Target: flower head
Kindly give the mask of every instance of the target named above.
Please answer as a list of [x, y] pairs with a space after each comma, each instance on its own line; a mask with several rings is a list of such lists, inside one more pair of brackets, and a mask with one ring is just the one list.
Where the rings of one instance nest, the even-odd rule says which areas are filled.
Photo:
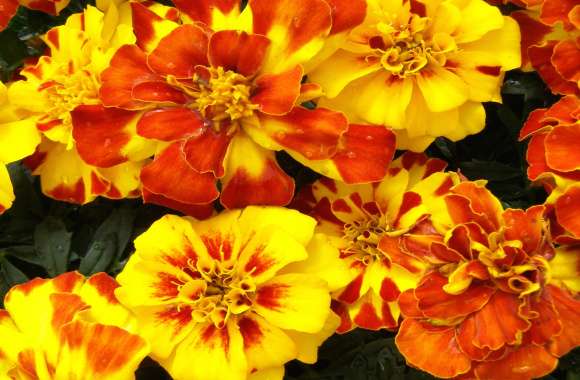
[[[134, 23], [138, 38], [137, 45], [125, 45], [118, 50], [102, 77], [103, 83], [100, 94], [104, 104], [127, 110], [146, 110], [137, 123], [137, 135], [158, 143], [157, 153], [153, 162], [143, 168], [141, 174], [146, 200], [167, 199], [186, 205], [210, 203], [220, 195], [215, 183], [221, 182], [221, 203], [228, 208], [242, 207], [251, 204], [286, 205], [292, 197], [295, 183], [277, 164], [274, 151], [284, 150], [300, 162], [326, 175], [349, 182], [364, 182], [382, 178], [393, 153], [394, 137], [390, 131], [367, 125], [349, 125], [344, 115], [324, 108], [312, 110], [296, 105], [301, 95], [302, 65], [319, 50], [332, 25], [330, 8], [324, 0], [276, 1], [251, 0], [242, 15], [232, 2], [203, 2], [197, 5], [180, 2], [189, 18], [198, 22], [182, 24], [160, 16], [138, 4], [133, 4]], [[117, 158], [125, 155], [122, 151], [132, 140], [117, 139], [105, 122], [116, 109], [102, 109], [103, 116], [95, 116], [94, 108], [87, 106], [75, 110], [75, 133], [83, 159], [101, 167], [110, 161], [95, 146], [104, 146], [109, 137], [117, 148]], [[100, 137], [90, 132], [96, 127], [105, 131]], [[239, 26], [246, 20], [252, 20], [250, 24]], [[125, 128], [122, 121], [117, 127]]]
[[[580, 335], [574, 325], [579, 318], [580, 303], [575, 297], [574, 289], [568, 288], [564, 276], [553, 277], [553, 273], [564, 273], [567, 260], [559, 258], [550, 239], [544, 206], [534, 206], [527, 210], [503, 209], [500, 203], [481, 183], [465, 182], [455, 185], [445, 197], [446, 209], [439, 222], [450, 227], [442, 240], [425, 245], [425, 251], [415, 250], [415, 254], [430, 263], [431, 268], [415, 288], [403, 292], [399, 298], [399, 305], [405, 318], [396, 339], [397, 346], [409, 363], [439, 377], [450, 378], [462, 375], [488, 379], [526, 379], [540, 377], [550, 372], [556, 367], [559, 357], [580, 344]], [[408, 237], [406, 244], [413, 244], [415, 237]], [[418, 241], [413, 247], [421, 247]]]
[[69, 272], [48, 280], [37, 278], [12, 288], [4, 299], [5, 310], [0, 310], [0, 338], [3, 342], [0, 348], [0, 376], [12, 379], [57, 379], [70, 378], [95, 379], [102, 378], [133, 380], [135, 371], [142, 360], [149, 352], [149, 346], [141, 337], [129, 332], [134, 326], [134, 322], [128, 311], [119, 304], [113, 293], [118, 284], [103, 272], [86, 279], [77, 272]]
[[292, 210], [272, 207], [268, 208], [250, 207], [243, 210], [226, 211], [218, 216], [201, 222], [186, 218], [166, 216], [153, 224], [151, 228], [135, 241], [136, 251], [118, 277], [121, 287], [115, 292], [121, 301], [137, 315], [140, 331], [152, 344], [152, 355], [175, 379], [245, 379], [255, 371], [280, 369], [286, 361], [298, 358], [303, 361], [315, 362], [317, 346], [333, 332], [337, 324], [330, 311], [330, 297], [326, 283], [316, 276], [293, 271], [287, 265], [308, 258], [305, 247], [311, 239], [315, 223], [313, 219]]
[[40, 175], [43, 192], [53, 198], [81, 204], [89, 202], [99, 195], [115, 198], [139, 195], [139, 170], [146, 155], [134, 154], [136, 148], [147, 149], [143, 141], [133, 141], [133, 146], [127, 149], [133, 160], [122, 165], [110, 165], [102, 169], [86, 164], [79, 155], [78, 147], [72, 132], [72, 111], [81, 104], [102, 107], [98, 95], [101, 71], [107, 66], [112, 55], [118, 46], [135, 40], [130, 26], [121, 22], [130, 10], [127, 3], [118, 9], [112, 2], [108, 10], [108, 17], [95, 7], [89, 6], [84, 13], [71, 15], [64, 25], [49, 30], [44, 38], [49, 48], [48, 54], [39, 58], [37, 63], [27, 65], [19, 72], [25, 79], [14, 82], [9, 88], [9, 96], [12, 106], [26, 116], [24, 120], [35, 123], [42, 136], [42, 142], [36, 152], [27, 162], [35, 174]]
[[479, 131], [484, 127], [485, 117], [481, 102], [501, 101], [500, 90], [504, 72], [520, 66], [518, 26], [511, 18], [502, 16], [499, 10], [481, 0], [459, 1], [420, 0], [404, 1], [367, 0], [366, 17], [362, 23], [343, 35], [343, 39], [324, 50], [324, 59], [318, 59], [317, 64], [307, 70], [309, 80], [321, 86], [325, 94], [318, 104], [346, 112], [352, 122], [362, 121], [392, 127], [397, 134], [398, 147], [422, 152], [437, 136], [444, 136], [456, 141]]
[[397, 328], [400, 312], [396, 301], [400, 293], [416, 286], [427, 267], [423, 261], [415, 257], [400, 245], [401, 237], [408, 234], [420, 236], [426, 241], [438, 234], [429, 220], [430, 210], [439, 208], [443, 201], [443, 196], [460, 178], [454, 173], [443, 173], [445, 164], [439, 160], [412, 153], [406, 153], [392, 164], [386, 177], [380, 182], [362, 185], [348, 185], [322, 178], [301, 194], [297, 206], [308, 212], [318, 220], [317, 234], [311, 244], [309, 260], [294, 265], [325, 278], [333, 291], [333, 309], [343, 320], [337, 332], [346, 332], [358, 326], [366, 329]]

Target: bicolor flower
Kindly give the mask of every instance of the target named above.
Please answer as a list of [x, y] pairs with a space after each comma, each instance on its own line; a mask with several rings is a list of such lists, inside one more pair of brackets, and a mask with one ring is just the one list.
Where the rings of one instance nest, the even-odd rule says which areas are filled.
[[44, 40], [48, 46], [48, 54], [39, 58], [37, 63], [27, 65], [19, 72], [25, 79], [15, 82], [10, 86], [9, 95], [12, 105], [21, 112], [26, 113], [26, 120], [34, 122], [43, 136], [42, 141], [36, 152], [27, 162], [35, 174], [40, 176], [42, 189], [45, 194], [56, 199], [83, 204], [100, 195], [112, 198], [134, 197], [140, 194], [139, 172], [145, 158], [153, 152], [153, 143], [148, 154], [141, 154], [147, 147], [144, 141], [134, 140], [126, 152], [133, 159], [125, 164], [101, 169], [86, 164], [79, 155], [77, 144], [72, 134], [72, 112], [78, 105], [88, 105], [101, 108], [98, 92], [100, 83], [99, 74], [107, 65], [116, 48], [135, 39], [130, 24], [123, 23], [130, 11], [129, 4], [125, 4], [118, 8], [111, 2], [106, 15], [95, 7], [89, 6], [82, 14], [74, 14], [67, 19], [66, 24], [52, 29], [45, 35]]
[[[136, 4], [132, 5], [138, 44], [121, 46], [102, 76], [101, 99], [105, 105], [118, 108], [98, 109], [88, 106], [75, 110], [75, 134], [84, 160], [99, 167], [124, 162], [126, 146], [136, 137], [126, 133], [125, 121], [132, 121], [136, 111], [146, 111], [137, 121], [137, 135], [159, 143], [155, 159], [140, 172], [146, 200], [157, 202], [160, 198], [187, 205], [210, 203], [220, 196], [216, 183], [221, 182], [221, 203], [228, 208], [242, 207], [251, 204], [285, 205], [292, 199], [294, 182], [277, 164], [274, 152], [283, 150], [302, 163], [326, 175], [348, 182], [367, 182], [382, 178], [394, 152], [394, 134], [384, 128], [366, 125], [348, 125], [345, 115], [323, 108], [311, 110], [295, 104], [301, 96], [302, 65], [318, 51], [332, 27], [331, 10], [325, 0], [276, 1], [252, 0], [241, 15], [237, 1], [180, 2], [188, 18], [196, 22], [182, 25]], [[114, 154], [104, 155], [111, 147], [116, 147]], [[112, 129], [108, 120], [118, 120]], [[205, 22], [219, 30], [210, 30]], [[95, 128], [103, 132], [92, 133]]]
[[12, 288], [7, 294], [4, 301], [5, 310], [0, 310], [0, 377], [19, 380], [36, 379], [48, 380], [55, 379], [134, 379], [134, 373], [140, 363], [149, 352], [149, 346], [144, 339], [128, 331], [134, 328], [134, 320], [128, 311], [119, 304], [114, 295], [114, 290], [118, 286], [114, 279], [102, 272], [86, 279], [77, 272], [69, 272], [52, 279], [35, 279]]
[[8, 99], [6, 86], [0, 82], [0, 215], [7, 209], [10, 208], [14, 199], [14, 193], [10, 177], [7, 169], [6, 164], [22, 159], [34, 153], [36, 147], [40, 141], [40, 137], [39, 133], [36, 129], [34, 122], [24, 119], [19, 115], [15, 111], [10, 105]]
[[330, 312], [330, 295], [325, 281], [311, 274], [296, 272], [288, 268], [289, 264], [308, 259], [306, 247], [313, 235], [315, 220], [294, 210], [272, 207], [251, 206], [245, 209], [228, 211], [204, 221], [168, 215], [157, 221], [134, 242], [136, 250], [117, 279], [122, 286], [115, 291], [118, 299], [136, 315], [140, 333], [152, 344], [152, 356], [176, 379], [200, 380], [282, 379], [284, 363], [294, 359], [312, 363], [316, 362], [317, 347], [332, 334], [338, 323], [338, 318]]
[[430, 210], [442, 207], [444, 194], [461, 179], [456, 173], [444, 173], [445, 163], [437, 159], [429, 159], [422, 154], [406, 153], [391, 164], [387, 175], [381, 182], [361, 185], [348, 185], [325, 178], [319, 180], [300, 194], [295, 206], [308, 212], [318, 220], [317, 235], [311, 244], [309, 260], [294, 265], [304, 271], [318, 274], [327, 280], [333, 292], [333, 310], [341, 317], [340, 334], [356, 327], [375, 330], [383, 328], [397, 328], [400, 312], [396, 301], [400, 293], [416, 286], [427, 268], [423, 261], [409, 253], [400, 243], [401, 237], [408, 234], [421, 236], [426, 241], [439, 234], [429, 220]]
[[405, 244], [412, 244], [417, 255], [424, 246], [420, 257], [430, 262], [431, 270], [422, 278], [417, 287], [403, 292], [399, 298], [399, 305], [405, 318], [396, 337], [396, 344], [409, 364], [441, 378], [465, 377], [490, 380], [508, 379], [512, 380], [538, 378], [554, 370], [558, 363], [558, 358], [580, 345], [580, 333], [576, 326], [580, 316], [580, 302], [577, 298], [577, 279], [571, 279], [575, 286], [570, 288], [569, 268], [570, 256], [560, 259], [550, 240], [544, 206], [535, 206], [525, 210], [503, 209], [500, 202], [484, 186], [483, 182], [463, 182], [453, 187], [445, 199], [446, 208], [438, 222], [448, 225], [449, 229], [441, 241], [424, 244], [423, 240], [407, 236]]
[[368, 0], [364, 22], [350, 31], [342, 41], [324, 50], [325, 58], [307, 71], [310, 82], [321, 85], [324, 95], [318, 104], [345, 112], [351, 121], [387, 125], [396, 131], [398, 148], [422, 151], [437, 137], [444, 136], [455, 141], [480, 131], [485, 125], [485, 113], [481, 102], [501, 102], [500, 89], [505, 71], [520, 67], [520, 35], [518, 25], [513, 19], [501, 15], [499, 9], [481, 0], [458, 1], [448, 0]]
[[522, 58], [524, 69], [537, 71], [553, 92], [559, 94], [580, 95], [580, 69], [578, 63], [580, 59], [580, 4], [574, 0], [542, 0], [532, 2], [526, 10], [513, 12], [512, 16], [518, 21], [522, 32]]

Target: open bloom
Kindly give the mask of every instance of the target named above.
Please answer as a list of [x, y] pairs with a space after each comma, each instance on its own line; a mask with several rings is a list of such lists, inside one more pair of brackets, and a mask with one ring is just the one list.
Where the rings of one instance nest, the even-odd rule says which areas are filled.
[[318, 345], [332, 334], [338, 323], [336, 316], [330, 313], [330, 295], [325, 281], [313, 275], [296, 272], [286, 268], [291, 263], [304, 260], [309, 256], [305, 248], [312, 237], [316, 220], [293, 210], [274, 207], [262, 208], [254, 206], [243, 210], [227, 211], [205, 221], [200, 221], [168, 215], [157, 221], [135, 241], [136, 250], [117, 279], [122, 286], [115, 292], [120, 301], [137, 315], [140, 333], [152, 344], [152, 356], [176, 379], [203, 380], [244, 379], [272, 372], [270, 379], [282, 378], [284, 363], [295, 358], [314, 364]]
[[7, 164], [19, 160], [32, 154], [40, 141], [40, 136], [34, 123], [29, 120], [21, 120], [21, 116], [16, 113], [13, 108], [9, 105], [6, 86], [0, 82], [0, 214], [10, 207], [14, 199], [14, 195], [12, 185], [6, 165]]
[[441, 241], [428, 244], [410, 237], [407, 242], [417, 247], [424, 246], [424, 252], [420, 256], [431, 264], [431, 268], [415, 288], [402, 293], [399, 299], [399, 305], [405, 318], [396, 337], [396, 344], [408, 363], [438, 377], [451, 378], [463, 375], [467, 378], [516, 380], [541, 377], [552, 371], [558, 365], [558, 358], [580, 344], [580, 334], [576, 326], [580, 316], [580, 304], [573, 289], [567, 287], [568, 279], [553, 275], [569, 273], [569, 260], [558, 259], [549, 235], [544, 206], [534, 206], [527, 210], [502, 209], [500, 202], [480, 183], [464, 182], [455, 186], [445, 198], [447, 209], [442, 215], [440, 222], [449, 226], [449, 231]]
[[559, 94], [580, 95], [580, 68], [578, 64], [580, 60], [580, 4], [574, 0], [536, 0], [527, 5], [527, 10], [513, 12], [512, 16], [518, 21], [522, 32], [522, 58], [524, 69], [536, 70], [553, 92]]
[[[98, 89], [100, 72], [107, 66], [110, 58], [118, 46], [135, 41], [130, 25], [122, 23], [130, 11], [128, 3], [119, 9], [111, 2], [107, 16], [95, 7], [89, 6], [84, 13], [71, 15], [64, 25], [52, 29], [43, 37], [49, 48], [48, 54], [40, 57], [36, 64], [27, 65], [19, 72], [26, 79], [15, 82], [10, 86], [9, 95], [11, 105], [26, 116], [25, 120], [34, 122], [42, 135], [42, 141], [36, 152], [27, 162], [35, 174], [40, 176], [43, 193], [56, 199], [82, 204], [90, 201], [99, 195], [115, 198], [139, 195], [139, 170], [146, 155], [132, 155], [133, 160], [124, 164], [104, 169], [94, 167], [85, 163], [78, 154], [77, 145], [72, 135], [72, 120], [71, 111], [81, 104], [90, 104], [99, 107]], [[140, 153], [145, 143], [134, 141], [134, 146], [127, 149], [139, 148]]]
[[149, 347], [145, 340], [127, 330], [133, 328], [134, 322], [128, 311], [119, 304], [114, 295], [114, 289], [118, 286], [114, 280], [103, 272], [86, 279], [77, 272], [69, 272], [52, 279], [35, 279], [12, 288], [4, 299], [5, 310], [0, 310], [0, 377], [19, 380], [34, 379], [102, 379], [127, 380], [134, 379], [134, 373], [142, 359], [149, 353]]
[[[299, 161], [328, 176], [350, 182], [365, 182], [382, 178], [394, 151], [394, 134], [383, 128], [364, 125], [349, 125], [343, 114], [322, 108], [311, 110], [296, 105], [301, 93], [302, 64], [318, 51], [332, 24], [330, 7], [324, 0], [277, 1], [253, 0], [236, 20], [251, 20], [247, 31], [223, 29], [224, 25], [210, 22], [208, 12], [220, 20], [238, 11], [237, 1], [209, 1], [187, 7], [188, 17], [198, 22], [181, 25], [147, 10], [143, 5], [133, 4], [134, 22], [139, 44], [121, 46], [102, 76], [101, 99], [105, 105], [119, 108], [80, 107], [74, 112], [75, 134], [81, 155], [89, 163], [103, 167], [126, 161], [124, 150], [133, 140], [125, 125], [139, 109], [147, 111], [137, 121], [137, 135], [159, 143], [155, 159], [141, 171], [145, 200], [160, 202], [164, 199], [188, 205], [210, 203], [219, 197], [217, 181], [221, 182], [221, 202], [227, 209], [253, 204], [286, 205], [292, 197], [295, 183], [276, 163], [275, 151], [284, 150]], [[221, 26], [220, 30], [213, 31], [201, 21]]]
[[459, 1], [421, 0], [368, 0], [365, 21], [350, 31], [341, 43], [335, 43], [333, 55], [325, 49], [326, 58], [306, 72], [310, 81], [322, 86], [325, 96], [318, 104], [346, 112], [352, 122], [362, 121], [392, 127], [397, 134], [398, 148], [422, 151], [438, 136], [444, 136], [456, 141], [481, 130], [486, 122], [482, 102], [492, 101], [501, 102], [500, 89], [504, 71], [520, 67], [520, 36], [517, 24], [511, 18], [502, 16], [499, 9], [480, 0]]
[[311, 244], [309, 260], [294, 265], [305, 271], [316, 273], [327, 280], [333, 292], [332, 308], [342, 319], [338, 332], [346, 332], [356, 327], [370, 329], [397, 328], [400, 312], [396, 301], [400, 293], [416, 286], [427, 267], [424, 262], [405, 251], [400, 245], [400, 237], [407, 234], [419, 234], [426, 239], [438, 234], [429, 221], [430, 209], [442, 205], [444, 193], [460, 180], [456, 173], [444, 173], [445, 163], [437, 159], [428, 159], [423, 154], [405, 153], [390, 166], [387, 176], [380, 182], [362, 185], [347, 185], [325, 178], [318, 181], [300, 195], [297, 205], [318, 220], [317, 235]]

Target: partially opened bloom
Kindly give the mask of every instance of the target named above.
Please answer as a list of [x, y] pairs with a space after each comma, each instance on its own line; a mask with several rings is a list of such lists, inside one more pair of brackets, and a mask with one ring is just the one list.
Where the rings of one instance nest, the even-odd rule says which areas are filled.
[[306, 72], [310, 81], [321, 86], [325, 96], [319, 101], [320, 105], [344, 111], [352, 122], [365, 122], [393, 127], [397, 135], [398, 148], [422, 151], [439, 135], [456, 141], [481, 130], [485, 123], [485, 113], [481, 102], [501, 102], [500, 89], [505, 71], [520, 67], [519, 39], [519, 28], [513, 19], [501, 15], [499, 9], [480, 0], [457, 1], [445, 0], [368, 0], [365, 21], [350, 31], [342, 42], [333, 44], [334, 54], [325, 49], [326, 58]]
[[[417, 287], [403, 292], [399, 298], [399, 305], [405, 318], [396, 339], [397, 346], [409, 364], [442, 378], [452, 378], [463, 375], [467, 378], [516, 380], [541, 377], [551, 372], [558, 365], [558, 358], [580, 345], [580, 333], [576, 326], [580, 316], [580, 302], [577, 298], [577, 285], [569, 289], [569, 257], [561, 260], [550, 239], [544, 206], [535, 206], [525, 210], [503, 209], [499, 201], [485, 188], [483, 183], [464, 182], [455, 186], [445, 198], [447, 208], [439, 222], [449, 226], [449, 231], [440, 242], [430, 242], [420, 256], [431, 263], [431, 270], [422, 278]], [[418, 247], [423, 243], [410, 237], [408, 243]]]
[[[27, 162], [35, 174], [40, 176], [42, 189], [45, 194], [57, 199], [81, 204], [89, 202], [99, 195], [115, 198], [138, 196], [140, 192], [139, 171], [147, 154], [132, 154], [138, 149], [139, 153], [146, 148], [142, 141], [134, 140], [132, 146], [127, 148], [132, 160], [122, 165], [102, 169], [86, 164], [79, 155], [76, 142], [72, 135], [72, 111], [79, 105], [88, 104], [101, 108], [98, 93], [100, 73], [107, 65], [117, 46], [134, 41], [131, 26], [123, 23], [130, 11], [128, 3], [117, 9], [112, 2], [106, 14], [91, 5], [83, 13], [71, 15], [64, 25], [52, 29], [43, 37], [48, 46], [48, 54], [40, 57], [37, 63], [27, 65], [19, 72], [25, 79], [14, 82], [9, 89], [10, 102], [19, 112], [24, 113], [28, 122], [34, 122], [42, 135], [42, 141], [36, 152]], [[154, 149], [151, 143], [150, 154]]]
[[242, 210], [225, 211], [216, 217], [201, 221], [169, 215], [157, 221], [135, 241], [136, 250], [117, 279], [122, 286], [115, 292], [120, 301], [132, 311], [138, 320], [139, 331], [152, 344], [152, 356], [176, 379], [202, 380], [243, 379], [261, 375], [271, 379], [282, 379], [283, 364], [295, 358], [313, 364], [316, 360], [317, 348], [334, 330], [338, 324], [337, 317], [330, 312], [330, 299], [327, 283], [316, 276], [297, 272], [287, 268], [288, 264], [306, 259], [309, 255], [305, 248], [312, 237], [316, 220], [293, 210], [273, 207], [262, 208], [253, 206]]
[[423, 154], [406, 153], [390, 166], [387, 176], [380, 182], [362, 185], [348, 185], [325, 178], [318, 181], [299, 195], [297, 206], [308, 212], [318, 220], [317, 235], [311, 244], [309, 259], [293, 266], [308, 272], [317, 273], [328, 281], [333, 291], [333, 309], [342, 319], [338, 332], [346, 332], [356, 327], [370, 329], [397, 328], [400, 314], [397, 299], [400, 293], [416, 286], [427, 267], [423, 261], [409, 253], [400, 244], [400, 238], [407, 234], [420, 235], [425, 241], [439, 234], [429, 220], [430, 210], [441, 207], [446, 191], [460, 181], [457, 173], [444, 173], [445, 163], [437, 159], [428, 159]]
[[21, 159], [33, 154], [40, 140], [39, 132], [36, 129], [34, 122], [21, 118], [10, 105], [8, 99], [6, 86], [0, 82], [0, 214], [10, 207], [14, 199], [14, 195], [12, 185], [6, 165], [7, 164]]
[[[277, 1], [253, 0], [240, 16], [238, 1], [188, 3], [187, 16], [196, 22], [182, 25], [149, 11], [142, 5], [134, 4], [133, 11], [138, 44], [121, 46], [102, 76], [101, 98], [104, 104], [119, 108], [99, 109], [89, 106], [75, 110], [75, 134], [82, 157], [89, 163], [104, 167], [126, 161], [125, 148], [136, 138], [127, 133], [126, 124], [139, 109], [147, 111], [137, 121], [137, 135], [159, 143], [155, 159], [141, 171], [145, 200], [157, 201], [165, 199], [184, 204], [200, 204], [212, 202], [220, 196], [216, 181], [221, 183], [221, 203], [229, 209], [252, 204], [286, 205], [293, 196], [294, 182], [277, 164], [274, 151], [284, 150], [300, 162], [328, 176], [350, 182], [365, 182], [382, 178], [394, 151], [394, 134], [383, 128], [365, 125], [349, 125], [343, 114], [322, 108], [310, 110], [296, 104], [301, 94], [302, 64], [318, 51], [332, 24], [330, 6], [323, 0]], [[246, 31], [225, 29], [222, 19], [238, 20], [228, 27], [250, 20]], [[117, 149], [113, 155], [103, 155], [102, 151], [111, 146]], [[109, 120], [120, 120], [111, 127]], [[215, 24], [217, 31], [209, 30]], [[92, 133], [96, 127], [100, 134]]]
[[512, 16], [518, 21], [522, 32], [522, 61], [524, 69], [536, 70], [553, 92], [559, 94], [580, 95], [580, 67], [578, 63], [580, 59], [580, 4], [574, 0], [541, 0], [529, 3], [526, 10], [513, 12]]
[[144, 339], [128, 331], [134, 327], [134, 321], [129, 312], [118, 303], [113, 292], [117, 286], [115, 280], [102, 272], [86, 279], [77, 272], [69, 272], [52, 279], [35, 279], [12, 288], [7, 294], [4, 301], [5, 310], [0, 310], [0, 377], [10, 379], [94, 379], [134, 380], [134, 373], [140, 363], [149, 352], [149, 347]]

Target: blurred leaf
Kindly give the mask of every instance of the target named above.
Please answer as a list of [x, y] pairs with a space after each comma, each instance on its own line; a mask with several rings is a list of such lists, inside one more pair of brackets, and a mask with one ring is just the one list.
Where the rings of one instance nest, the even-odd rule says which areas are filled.
[[497, 162], [493, 162], [477, 160], [473, 160], [470, 162], [462, 162], [459, 166], [462, 171], [469, 179], [474, 180], [483, 178], [492, 181], [504, 181], [516, 178], [522, 178], [522, 172], [512, 166]]
[[0, 295], [3, 295], [0, 299], [0, 306], [3, 306], [3, 301], [4, 295], [12, 286], [28, 281], [28, 277], [21, 271], [3, 256], [0, 256]]
[[34, 232], [34, 244], [36, 252], [43, 260], [43, 266], [51, 277], [58, 275], [67, 271], [70, 251], [72, 233], [68, 232], [65, 225], [62, 221], [50, 216], [37, 226]]

